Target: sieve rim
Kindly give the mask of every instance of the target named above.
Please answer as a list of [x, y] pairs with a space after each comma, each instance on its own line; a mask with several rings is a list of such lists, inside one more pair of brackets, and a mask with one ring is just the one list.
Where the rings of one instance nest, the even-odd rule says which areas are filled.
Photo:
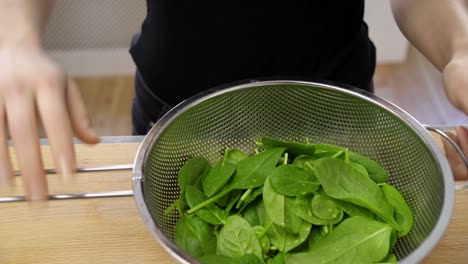
[[217, 96], [239, 90], [261, 86], [280, 85], [293, 85], [314, 86], [320, 88], [332, 90], [362, 99], [387, 111], [412, 129], [424, 143], [436, 162], [436, 166], [443, 178], [444, 188], [444, 198], [441, 210], [436, 224], [430, 233], [413, 252], [399, 262], [403, 264], [418, 263], [428, 256], [438, 243], [446, 231], [454, 211], [455, 191], [455, 184], [450, 166], [445, 156], [435, 140], [419, 121], [418, 121], [408, 113], [396, 105], [374, 94], [351, 86], [328, 81], [320, 82], [307, 81], [294, 79], [272, 79], [260, 80], [256, 79], [230, 83], [201, 92], [185, 100], [174, 107], [159, 120], [146, 135], [137, 152], [134, 162], [132, 180], [132, 185], [135, 201], [140, 214], [145, 224], [154, 237], [172, 257], [181, 263], [200, 263], [196, 259], [181, 249], [170, 239], [164, 235], [161, 228], [152, 218], [145, 201], [143, 187], [144, 166], [148, 157], [148, 153], [152, 148], [155, 142], [173, 120], [193, 106]]

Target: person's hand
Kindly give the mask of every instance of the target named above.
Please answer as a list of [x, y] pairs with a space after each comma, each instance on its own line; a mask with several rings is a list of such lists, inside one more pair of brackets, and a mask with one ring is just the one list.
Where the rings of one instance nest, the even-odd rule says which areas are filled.
[[39, 124], [41, 120], [48, 137], [56, 167], [65, 177], [69, 177], [75, 172], [75, 155], [72, 140], [73, 134], [86, 143], [96, 143], [100, 140], [91, 128], [85, 107], [77, 87], [70, 81], [66, 77], [62, 71], [45, 53], [39, 46], [0, 46], [0, 189], [11, 184], [13, 179], [9, 156], [7, 141], [9, 132], [15, 146], [17, 159], [23, 176], [26, 195], [32, 200], [46, 199], [48, 194], [46, 181], [39, 144]]
[[468, 116], [468, 51], [465, 53], [460, 53], [453, 57], [453, 58], [445, 67], [443, 71], [443, 78], [445, 91], [447, 96], [450, 101], [454, 106], [462, 111]]
[[[468, 116], [468, 52], [464, 53], [458, 53], [447, 65], [444, 69], [443, 72], [444, 87], [448, 98], [454, 106], [461, 110]], [[453, 173], [456, 180], [468, 180], [468, 174], [466, 166], [459, 155], [455, 150], [448, 142], [444, 141], [444, 147], [447, 157], [452, 168]], [[467, 157], [468, 155], [468, 130], [463, 127], [458, 127], [456, 134], [451, 133], [449, 134], [458, 144], [462, 149]]]
[[[455, 180], [468, 180], [468, 171], [465, 164], [460, 155], [453, 147], [453, 146], [444, 139], [443, 143], [446, 156], [450, 164]], [[458, 127], [456, 134], [450, 132], [446, 133], [460, 146], [464, 153], [467, 158], [468, 156], [468, 129], [464, 127]]]

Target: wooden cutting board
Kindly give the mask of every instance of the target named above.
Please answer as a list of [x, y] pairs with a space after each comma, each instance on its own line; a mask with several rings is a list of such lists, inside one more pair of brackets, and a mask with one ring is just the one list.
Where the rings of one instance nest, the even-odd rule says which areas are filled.
[[[125, 263], [175, 263], [147, 230], [138, 213], [132, 196], [131, 197], [110, 198], [48, 201], [40, 204], [31, 204], [27, 202], [0, 203], [0, 263]], [[468, 263], [468, 190], [456, 193], [456, 208], [448, 230], [438, 246], [424, 263]], [[93, 192], [131, 189], [131, 172], [127, 171], [113, 172], [91, 173], [75, 175], [73, 186], [64, 186], [56, 175], [48, 175], [51, 193], [78, 192]], [[83, 167], [132, 163], [139, 144], [140, 143], [107, 143], [94, 146], [76, 145], [78, 164]], [[47, 168], [53, 168], [48, 146], [42, 146], [44, 162]], [[21, 178], [17, 177], [17, 192], [21, 192]], [[16, 162], [13, 158], [15, 168]]]

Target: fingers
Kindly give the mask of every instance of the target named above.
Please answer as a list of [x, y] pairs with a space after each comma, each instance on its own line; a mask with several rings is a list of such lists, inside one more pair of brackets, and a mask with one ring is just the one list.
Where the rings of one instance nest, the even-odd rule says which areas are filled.
[[75, 82], [68, 80], [67, 99], [68, 107], [69, 115], [70, 113], [71, 124], [76, 136], [85, 143], [94, 144], [98, 143], [100, 139], [92, 128], [87, 111], [79, 90]]
[[24, 184], [26, 195], [32, 200], [39, 200], [46, 199], [48, 193], [46, 180], [44, 172], [38, 140], [39, 140], [38, 129], [35, 111], [34, 96], [31, 91], [22, 87], [15, 87], [9, 95], [7, 100], [5, 101], [7, 118], [11, 136], [14, 142], [17, 157], [24, 179]]
[[56, 166], [66, 181], [70, 181], [71, 178], [76, 168], [74, 146], [72, 141], [73, 135], [67, 107], [66, 108], [65, 81], [63, 78], [58, 77], [49, 79], [49, 82], [40, 84], [37, 90], [37, 108], [41, 118], [44, 127], [47, 134], [54, 158]]
[[5, 108], [2, 101], [0, 103], [0, 193], [9, 189], [13, 182], [13, 175], [10, 162], [10, 158], [8, 150], [6, 126], [6, 117]]
[[462, 60], [454, 60], [449, 63], [444, 69], [443, 74], [444, 87], [448, 98], [454, 106], [462, 111], [468, 116], [468, 79], [466, 76], [466, 62], [463, 58]]
[[[443, 144], [446, 155], [452, 169], [455, 180], [468, 180], [468, 174], [466, 166], [458, 152], [455, 150], [451, 144], [444, 140]], [[450, 132], [446, 133], [463, 149], [465, 156], [468, 155], [468, 129], [460, 127], [457, 130], [457, 135]]]

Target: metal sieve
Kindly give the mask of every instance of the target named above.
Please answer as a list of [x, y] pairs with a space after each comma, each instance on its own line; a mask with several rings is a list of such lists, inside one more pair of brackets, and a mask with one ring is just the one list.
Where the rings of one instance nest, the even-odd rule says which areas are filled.
[[205, 92], [189, 99], [174, 108], [159, 121], [155, 125], [145, 138], [137, 154], [133, 170], [133, 190], [137, 206], [146, 225], [153, 235], [174, 258], [183, 263], [198, 262], [173, 243], [175, 224], [179, 217], [176, 212], [166, 217], [163, 211], [180, 196], [177, 179], [178, 171], [189, 156], [203, 155], [213, 164], [222, 157], [223, 151], [226, 147], [241, 149], [249, 153], [255, 148], [254, 141], [261, 136], [269, 136], [292, 140], [301, 141], [307, 138], [312, 142], [338, 145], [368, 156], [383, 165], [391, 175], [389, 182], [399, 189], [414, 213], [415, 223], [413, 230], [396, 245], [394, 252], [403, 263], [418, 263], [435, 247], [448, 226], [454, 206], [454, 183], [450, 167], [444, 155], [432, 137], [421, 124], [396, 106], [374, 95], [352, 88], [345, 89], [331, 84], [283, 80], [247, 82]]

